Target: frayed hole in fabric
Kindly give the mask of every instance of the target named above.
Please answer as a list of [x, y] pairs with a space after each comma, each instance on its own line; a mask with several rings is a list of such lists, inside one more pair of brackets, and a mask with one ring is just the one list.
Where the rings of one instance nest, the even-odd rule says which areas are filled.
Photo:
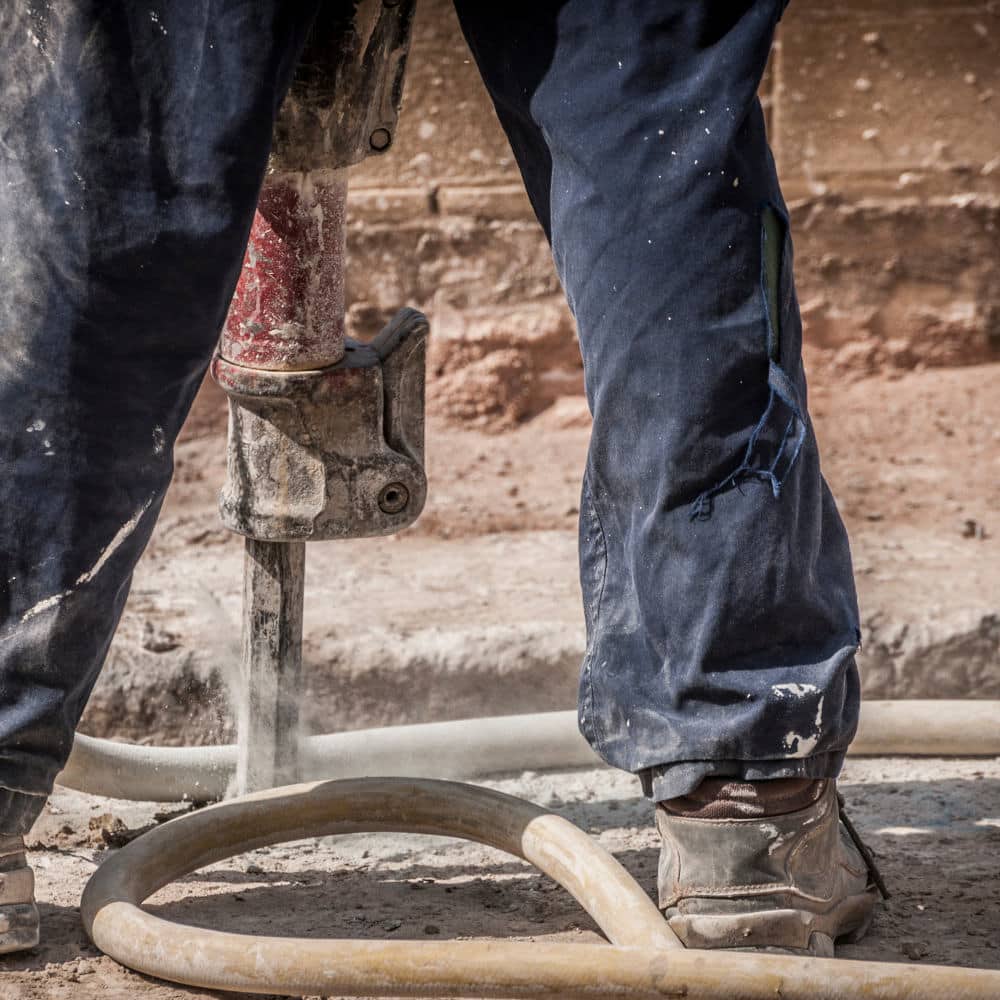
[[761, 234], [761, 287], [767, 331], [768, 375], [768, 400], [764, 411], [752, 432], [741, 463], [721, 481], [699, 495], [691, 505], [690, 520], [706, 520], [711, 517], [716, 496], [733, 488], [742, 493], [741, 485], [751, 479], [768, 483], [775, 499], [780, 498], [783, 484], [794, 466], [806, 438], [807, 426], [795, 386], [780, 364], [781, 348], [781, 283], [786, 263], [784, 249], [787, 232], [787, 220], [770, 204], [762, 207]]

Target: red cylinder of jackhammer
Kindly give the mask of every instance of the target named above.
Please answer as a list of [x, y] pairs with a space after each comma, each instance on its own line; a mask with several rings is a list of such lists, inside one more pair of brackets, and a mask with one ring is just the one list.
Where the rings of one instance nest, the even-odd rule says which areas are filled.
[[301, 371], [323, 368], [337, 363], [344, 356], [346, 171], [323, 170], [307, 173], [278, 172], [269, 176], [261, 192], [240, 277], [219, 346], [222, 358], [245, 367], [278, 371]]

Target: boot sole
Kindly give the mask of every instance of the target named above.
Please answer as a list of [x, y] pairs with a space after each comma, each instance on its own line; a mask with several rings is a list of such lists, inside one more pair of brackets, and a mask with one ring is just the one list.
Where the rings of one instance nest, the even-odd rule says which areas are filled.
[[0, 905], [0, 955], [26, 950], [35, 947], [40, 939], [39, 914], [35, 903], [22, 903], [20, 904]]
[[816, 912], [803, 909], [756, 910], [733, 914], [676, 914], [668, 918], [669, 925], [686, 947], [697, 949], [711, 949], [726, 948], [757, 951], [774, 950], [778, 952], [833, 957], [835, 940], [853, 944], [862, 938], [871, 924], [876, 898], [874, 889], [861, 894], [845, 897], [826, 911]]

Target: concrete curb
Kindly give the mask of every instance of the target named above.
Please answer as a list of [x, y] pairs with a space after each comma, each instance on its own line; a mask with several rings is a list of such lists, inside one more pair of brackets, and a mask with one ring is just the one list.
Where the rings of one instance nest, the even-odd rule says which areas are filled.
[[[574, 706], [585, 637], [578, 586], [575, 531], [528, 531], [446, 539], [416, 535], [312, 546], [308, 557], [304, 652], [303, 725], [313, 733], [396, 724], [565, 709]], [[92, 735], [168, 744], [202, 744], [231, 740], [234, 736], [227, 681], [239, 673], [242, 545], [233, 539], [215, 546], [195, 546], [141, 563], [127, 610], [81, 727]], [[881, 698], [1000, 698], [1000, 596], [994, 594], [996, 571], [992, 544], [908, 531], [855, 531], [853, 541], [863, 617], [863, 646], [859, 659], [865, 696]]]

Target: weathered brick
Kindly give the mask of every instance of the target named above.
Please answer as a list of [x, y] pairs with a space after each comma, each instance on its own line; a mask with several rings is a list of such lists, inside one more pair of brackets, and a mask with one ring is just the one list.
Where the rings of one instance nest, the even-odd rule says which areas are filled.
[[543, 234], [536, 222], [485, 223], [471, 218], [441, 217], [400, 225], [357, 222], [348, 228], [347, 297], [351, 303], [365, 303], [373, 309], [387, 311], [406, 303], [428, 308], [437, 298], [460, 310], [489, 305], [506, 307], [559, 295], [559, 286]]
[[350, 187], [348, 195], [348, 222], [362, 218], [369, 223], [397, 221], [424, 218], [431, 214], [432, 191], [416, 186], [393, 188], [360, 188]]
[[[797, 276], [810, 368], [846, 374], [976, 362], [997, 357], [1000, 348], [1000, 265], [996, 253], [1000, 223], [1000, 7], [946, 0], [914, 6], [887, 0], [794, 0], [783, 21], [761, 90], [785, 194], [792, 207]], [[572, 342], [547, 244], [533, 217], [512, 157], [447, 0], [421, 0], [399, 134], [391, 152], [353, 171], [349, 207], [348, 324], [353, 335], [372, 334], [401, 303], [427, 309], [439, 332], [435, 357], [449, 344], [435, 406], [458, 406], [462, 417], [507, 422], [579, 388], [579, 375], [564, 355]], [[524, 334], [551, 329], [558, 352], [524, 342]]]
[[807, 344], [813, 349], [813, 364], [828, 362], [840, 369], [857, 372], [910, 368], [920, 365], [954, 365], [995, 359], [1000, 351], [1000, 270], [995, 251], [1000, 230], [1000, 202], [995, 198], [954, 198], [877, 200], [853, 204], [822, 200], [793, 206], [796, 272]]
[[852, 9], [839, 4], [828, 14], [829, 5], [794, 3], [781, 24], [782, 53], [776, 122], [779, 167], [784, 177], [804, 176], [818, 188], [842, 175], [863, 175], [941, 170], [963, 165], [978, 169], [996, 157], [1000, 124], [1000, 17], [986, 9], [940, 6], [916, 9], [884, 0]]
[[480, 186], [445, 185], [437, 191], [437, 202], [442, 215], [465, 215], [488, 220], [515, 220], [533, 218], [532, 207], [522, 184], [519, 182], [515, 184]]

